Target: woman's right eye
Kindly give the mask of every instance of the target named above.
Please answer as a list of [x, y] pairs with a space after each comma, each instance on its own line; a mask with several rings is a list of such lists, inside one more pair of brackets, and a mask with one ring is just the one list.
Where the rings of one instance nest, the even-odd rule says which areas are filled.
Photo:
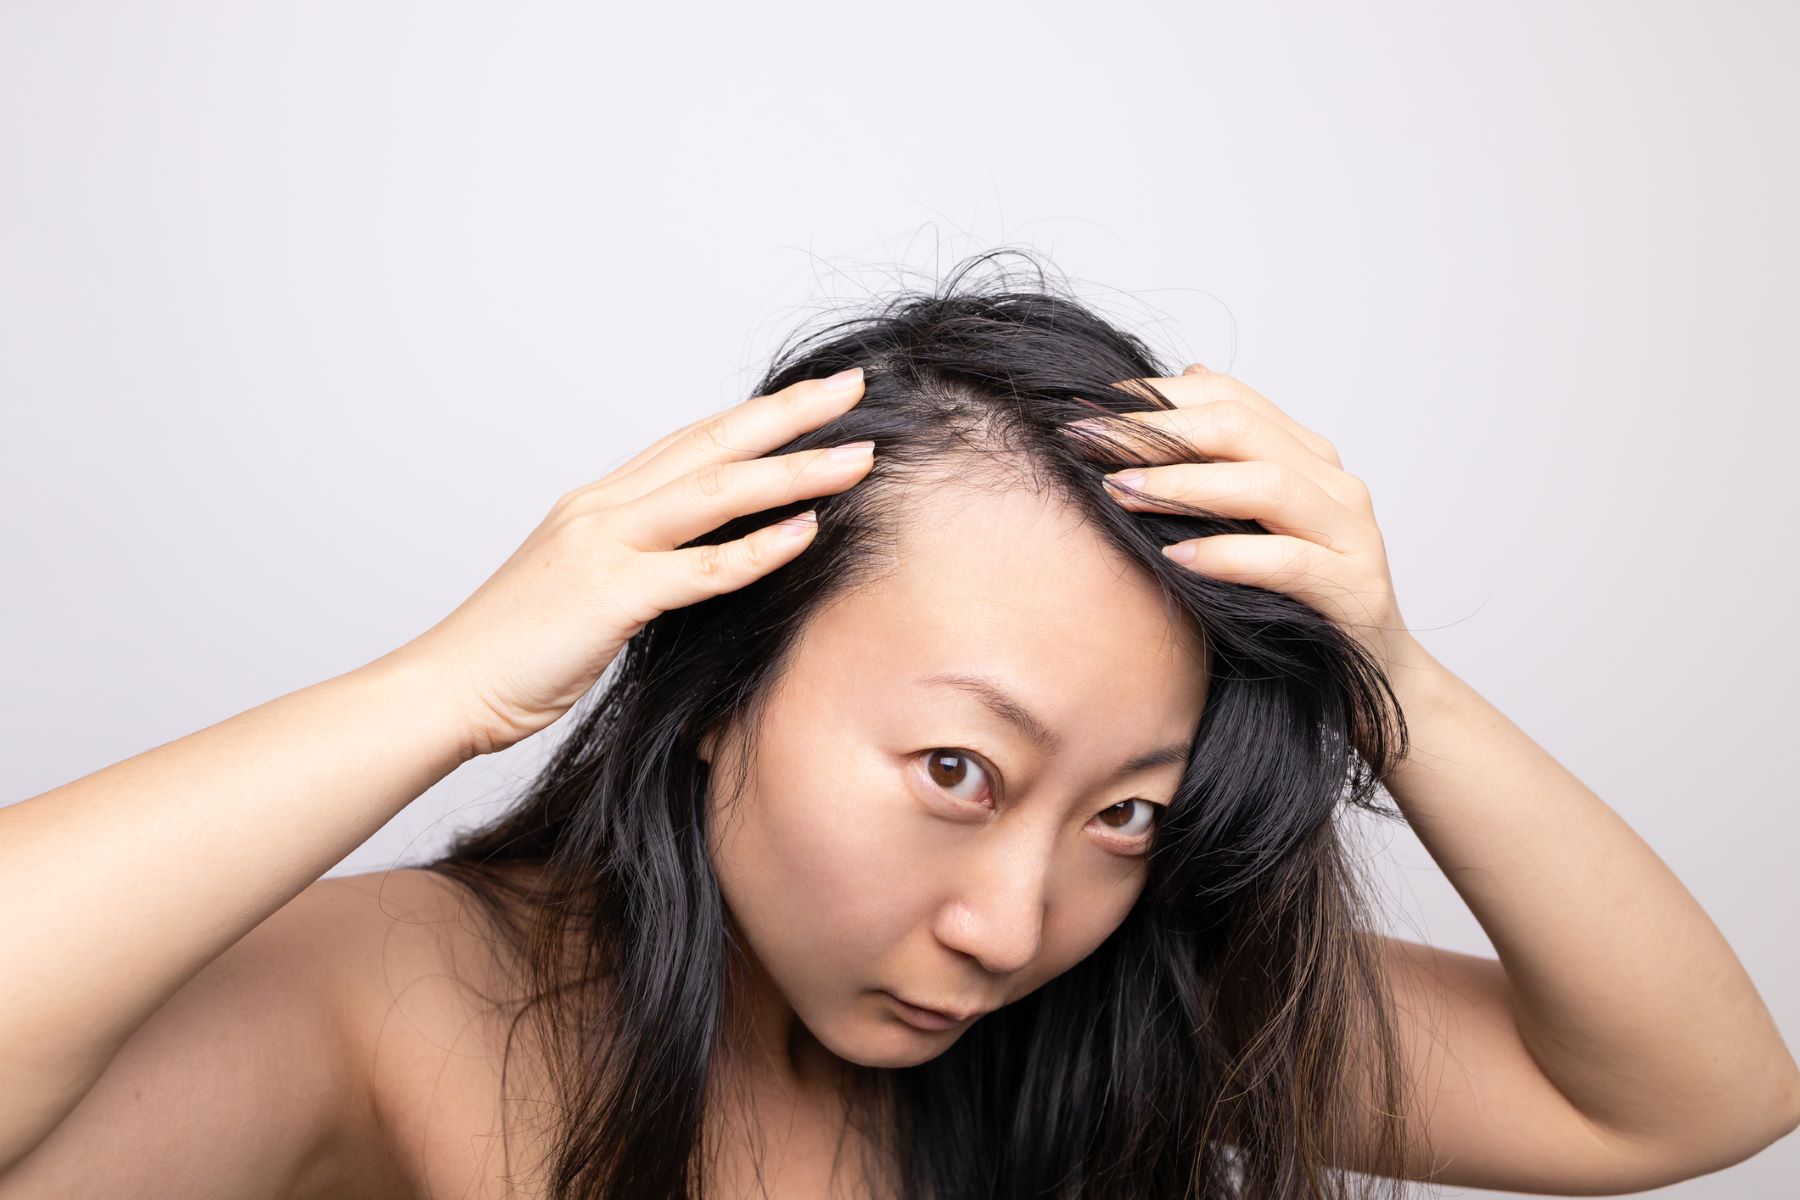
[[950, 748], [938, 748], [927, 752], [925, 768], [927, 776], [932, 784], [966, 801], [991, 807], [994, 799], [990, 775], [984, 764], [970, 754]]

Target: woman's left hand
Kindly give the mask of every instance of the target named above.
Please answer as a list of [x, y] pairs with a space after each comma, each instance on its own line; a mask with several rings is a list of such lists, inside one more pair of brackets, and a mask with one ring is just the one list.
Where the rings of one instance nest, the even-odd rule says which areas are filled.
[[[1162, 459], [1151, 445], [1108, 436], [1108, 442], [1152, 465], [1107, 475], [1108, 490], [1123, 506], [1136, 511], [1177, 511], [1158, 504], [1159, 499], [1177, 500], [1228, 516], [1254, 519], [1268, 534], [1219, 534], [1171, 544], [1164, 552], [1184, 566], [1219, 579], [1273, 589], [1294, 596], [1341, 625], [1387, 669], [1395, 666], [1415, 643], [1399, 611], [1383, 541], [1364, 482], [1344, 469], [1335, 447], [1237, 379], [1195, 364], [1178, 377], [1148, 379], [1176, 408], [1115, 414], [1096, 424], [1116, 424], [1119, 419], [1154, 426], [1185, 440], [1197, 455], [1225, 461], [1197, 462]], [[1080, 432], [1085, 421], [1063, 427]]]

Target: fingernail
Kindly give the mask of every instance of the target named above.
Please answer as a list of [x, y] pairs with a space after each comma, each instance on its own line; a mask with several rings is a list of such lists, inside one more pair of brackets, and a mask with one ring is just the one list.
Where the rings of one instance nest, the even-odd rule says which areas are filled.
[[849, 392], [860, 382], [864, 370], [859, 366], [844, 370], [825, 378], [822, 382], [823, 389], [830, 394], [840, 394]]
[[1195, 547], [1190, 541], [1166, 545], [1162, 548], [1162, 552], [1171, 559], [1184, 564], [1190, 564], [1195, 558]]
[[796, 537], [808, 535], [817, 525], [817, 511], [809, 509], [804, 512], [783, 520], [777, 524], [777, 528], [785, 534]]
[[826, 457], [830, 459], [841, 459], [869, 457], [872, 453], [874, 445], [873, 440], [864, 440], [832, 447], [828, 452]]
[[1067, 423], [1059, 428], [1064, 432], [1071, 432], [1091, 434], [1098, 433], [1102, 427], [1102, 421], [1087, 419], [1083, 419]]
[[1105, 475], [1104, 479], [1107, 483], [1121, 487], [1141, 488], [1144, 478], [1144, 472], [1140, 470], [1129, 470]]

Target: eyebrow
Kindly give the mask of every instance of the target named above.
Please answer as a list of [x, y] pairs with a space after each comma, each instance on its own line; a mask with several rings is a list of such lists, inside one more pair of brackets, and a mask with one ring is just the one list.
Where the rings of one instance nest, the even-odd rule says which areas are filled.
[[[945, 672], [922, 677], [920, 683], [949, 685], [972, 693], [999, 716], [1015, 726], [1048, 755], [1055, 753], [1062, 743], [1062, 737], [994, 681], [982, 676]], [[1137, 755], [1123, 764], [1118, 774], [1124, 775], [1159, 766], [1186, 764], [1191, 747], [1184, 744], [1174, 744]]]

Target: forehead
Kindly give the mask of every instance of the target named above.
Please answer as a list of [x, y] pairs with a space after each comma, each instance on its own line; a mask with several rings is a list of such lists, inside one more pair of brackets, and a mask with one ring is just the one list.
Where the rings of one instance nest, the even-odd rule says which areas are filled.
[[[910, 687], [916, 679], [942, 672], [989, 675], [1053, 726], [1090, 738], [1117, 736], [1114, 752], [1159, 738], [1165, 741], [1191, 735], [1200, 715], [1206, 677], [1198, 638], [1183, 613], [1171, 606], [1145, 572], [1112, 547], [1069, 500], [1003, 481], [977, 485], [950, 483], [909, 493], [892, 546], [893, 558], [873, 581], [820, 611], [804, 633], [793, 665], [796, 681], [841, 688], [849, 704], [857, 687]], [[947, 698], [952, 693], [938, 684], [932, 694]]]

